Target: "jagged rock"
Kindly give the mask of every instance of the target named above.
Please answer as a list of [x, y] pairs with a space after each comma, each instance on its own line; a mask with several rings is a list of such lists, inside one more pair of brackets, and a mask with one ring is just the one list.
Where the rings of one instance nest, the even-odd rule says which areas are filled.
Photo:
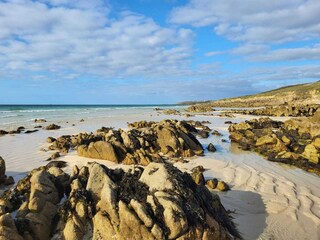
[[[79, 156], [100, 159], [109, 160], [126, 164], [137, 164], [146, 165], [152, 162], [164, 162], [163, 156], [175, 158], [190, 157], [196, 155], [202, 156], [203, 152], [202, 146], [194, 135], [199, 135], [199, 131], [211, 131], [208, 127], [197, 121], [186, 121], [164, 120], [159, 122], [147, 122], [145, 121], [129, 124], [133, 129], [126, 131], [103, 127], [95, 133], [81, 133], [71, 136], [61, 136], [54, 141], [49, 148], [51, 150], [58, 150], [63, 153], [67, 153], [71, 149], [77, 149]], [[203, 130], [198, 130], [198, 128]]]
[[103, 159], [112, 161], [118, 163], [120, 160], [116, 153], [114, 148], [112, 144], [108, 142], [103, 141], [99, 141], [97, 142], [93, 142], [88, 145], [89, 146], [84, 145], [80, 145], [77, 149], [79, 157], [80, 156], [98, 159]]
[[[241, 238], [217, 196], [212, 194], [203, 186], [197, 186], [189, 175], [168, 164], [151, 163], [145, 168], [132, 168], [128, 173], [120, 169], [112, 170], [94, 162], [89, 167], [75, 168], [71, 179], [59, 168], [41, 168], [33, 170], [28, 176], [21, 180], [13, 190], [0, 197], [0, 206], [6, 201], [10, 206], [0, 218], [0, 235], [7, 239], [50, 239], [54, 233], [56, 239], [82, 239], [86, 236], [92, 239], [143, 239], [219, 239]], [[9, 214], [18, 209], [14, 220]], [[59, 204], [64, 195], [66, 197], [65, 201]]]
[[61, 126], [55, 124], [51, 124], [46, 127], [44, 128], [47, 130], [56, 130], [61, 128]]
[[208, 148], [207, 146], [208, 151], [212, 152], [216, 152], [216, 150], [215, 146], [211, 143], [209, 143]]

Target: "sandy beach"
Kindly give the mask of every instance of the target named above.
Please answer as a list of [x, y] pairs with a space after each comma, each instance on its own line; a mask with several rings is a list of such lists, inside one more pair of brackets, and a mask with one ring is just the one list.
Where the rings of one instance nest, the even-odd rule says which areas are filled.
[[[197, 115], [186, 119], [190, 120], [210, 121], [209, 127], [222, 133], [221, 137], [211, 135], [206, 139], [199, 139], [205, 148], [211, 141], [217, 149], [216, 153], [205, 152], [205, 156], [188, 159], [187, 163], [174, 163], [178, 168], [184, 171], [189, 171], [197, 165], [203, 165], [206, 170], [204, 174], [206, 179], [215, 178], [222, 179], [231, 186], [231, 191], [225, 192], [218, 192], [222, 202], [226, 209], [234, 212], [232, 215], [239, 230], [245, 239], [320, 239], [320, 178], [296, 168], [267, 161], [256, 153], [239, 150], [235, 144], [231, 144], [228, 138], [228, 125], [223, 123], [227, 120], [238, 122], [255, 117], [238, 115], [231, 119], [212, 116]], [[43, 130], [30, 134], [24, 134], [8, 135], [0, 137], [0, 154], [6, 161], [7, 175], [13, 176], [16, 182], [34, 168], [47, 164], [45, 160], [49, 158], [53, 151], [42, 151], [50, 146], [45, 139], [50, 136], [54, 137], [88, 131], [94, 131], [102, 126], [127, 129], [127, 122], [146, 120], [157, 121], [163, 119], [185, 119], [186, 117], [160, 114], [151, 109], [136, 109], [135, 111], [123, 110], [123, 114], [116, 114], [111, 116], [101, 115], [94, 118], [85, 118], [84, 122], [78, 121], [83, 118], [80, 114], [76, 119], [65, 119], [61, 118], [57, 121], [48, 120], [44, 126], [53, 122], [61, 125], [62, 129], [49, 131]], [[77, 152], [71, 151], [66, 155], [59, 158], [59, 160], [67, 161], [68, 165], [65, 170], [69, 173], [74, 165], [84, 165], [95, 160], [77, 156]], [[108, 161], [97, 161], [113, 168], [120, 166]], [[34, 123], [29, 122], [26, 127], [34, 127]], [[221, 139], [227, 139], [227, 142], [221, 142]], [[287, 118], [277, 118], [277, 120], [284, 120]]]

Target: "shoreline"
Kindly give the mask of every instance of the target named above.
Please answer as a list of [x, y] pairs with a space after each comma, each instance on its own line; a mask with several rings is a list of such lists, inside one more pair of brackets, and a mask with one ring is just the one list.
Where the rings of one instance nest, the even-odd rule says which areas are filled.
[[[286, 169], [277, 163], [268, 162], [256, 153], [241, 151], [229, 142], [222, 143], [221, 138], [228, 139], [228, 126], [223, 123], [228, 120], [238, 122], [244, 119], [256, 118], [258, 116], [251, 116], [237, 115], [232, 119], [224, 117], [199, 115], [188, 117], [159, 114], [153, 110], [141, 113], [129, 114], [122, 116], [103, 117], [94, 119], [87, 119], [83, 122], [75, 122], [63, 123], [69, 120], [61, 121], [62, 129], [50, 131], [43, 130], [30, 134], [18, 134], [14, 136], [4, 136], [0, 137], [1, 150], [0, 155], [6, 160], [8, 175], [13, 175], [16, 181], [33, 168], [47, 164], [46, 159], [53, 153], [40, 151], [41, 148], [47, 148], [46, 138], [50, 136], [57, 137], [67, 134], [76, 134], [83, 131], [94, 131], [103, 126], [127, 129], [127, 123], [142, 120], [157, 121], [165, 119], [207, 120], [213, 122], [209, 125], [212, 129], [221, 131], [224, 137], [211, 136], [207, 139], [198, 139], [205, 148], [211, 141], [217, 148], [217, 152], [213, 153], [205, 152], [205, 157], [194, 157], [187, 163], [174, 163], [178, 168], [185, 171], [189, 171], [197, 165], [202, 165], [208, 170], [203, 173], [206, 179], [215, 177], [223, 180], [231, 186], [231, 191], [224, 193], [218, 193], [225, 208], [236, 212], [232, 215], [245, 239], [287, 239], [307, 237], [309, 239], [318, 239], [320, 235], [320, 218], [317, 214], [320, 210], [320, 192], [318, 188], [320, 181], [318, 177], [295, 168]], [[67, 171], [71, 171], [74, 164], [91, 162], [96, 160], [79, 157], [73, 151], [58, 159], [68, 162]], [[118, 167], [119, 165], [101, 159], [98, 163], [103, 163], [110, 167]], [[277, 120], [285, 120], [288, 118], [271, 118]], [[76, 123], [76, 127], [70, 125]]]

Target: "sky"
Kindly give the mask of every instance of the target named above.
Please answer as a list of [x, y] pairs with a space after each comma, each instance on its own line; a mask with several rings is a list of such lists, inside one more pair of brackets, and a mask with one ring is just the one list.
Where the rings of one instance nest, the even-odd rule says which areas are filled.
[[287, 85], [316, 81], [320, 79], [320, 0], [287, 0], [267, 1], [245, 0], [32, 0], [0, 0], [0, 104], [139, 104], [174, 103], [183, 101], [217, 99], [252, 94]]

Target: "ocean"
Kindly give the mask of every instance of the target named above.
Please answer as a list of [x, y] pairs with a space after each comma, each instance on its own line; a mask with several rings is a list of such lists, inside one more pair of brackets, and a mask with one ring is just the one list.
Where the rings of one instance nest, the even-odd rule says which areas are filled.
[[167, 105], [160, 104], [156, 105], [0, 105], [0, 129], [7, 130], [12, 130], [20, 126], [30, 126], [39, 125], [34, 122], [35, 119], [45, 119], [50, 122], [63, 121], [77, 121], [81, 119], [92, 119], [102, 117], [124, 116], [130, 114], [151, 112], [150, 111], [155, 108], [163, 108], [180, 107], [177, 105]]

